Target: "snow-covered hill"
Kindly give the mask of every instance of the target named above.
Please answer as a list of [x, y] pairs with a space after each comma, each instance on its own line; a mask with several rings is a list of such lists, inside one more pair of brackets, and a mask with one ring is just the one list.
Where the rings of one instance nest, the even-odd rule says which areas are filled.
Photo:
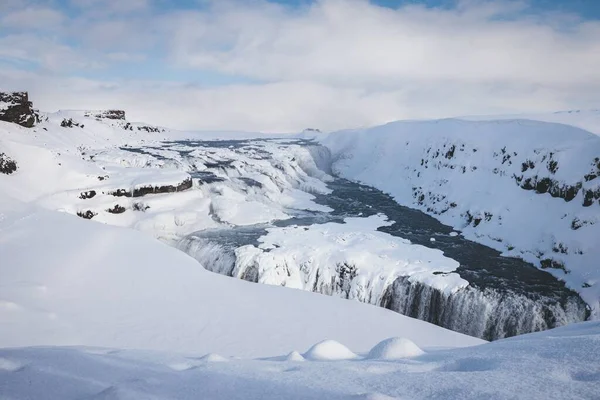
[[556, 123], [572, 126], [586, 130], [600, 136], [600, 109], [592, 109], [590, 110], [575, 110], [561, 111], [550, 113], [524, 114], [503, 115], [471, 116], [461, 117], [460, 119], [475, 121], [510, 120], [531, 120]]
[[332, 150], [334, 161], [334, 171], [345, 177], [365, 182], [391, 194], [399, 203], [422, 210], [461, 231], [465, 237], [503, 251], [507, 255], [520, 257], [537, 265], [564, 280], [592, 306], [596, 318], [600, 310], [600, 171], [600, 137], [571, 126], [527, 120], [469, 121], [451, 120], [398, 122], [369, 129], [334, 132], [322, 140]]

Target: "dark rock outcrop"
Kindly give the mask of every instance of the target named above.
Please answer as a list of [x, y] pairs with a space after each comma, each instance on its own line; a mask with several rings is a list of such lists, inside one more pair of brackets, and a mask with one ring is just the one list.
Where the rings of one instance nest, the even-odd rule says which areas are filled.
[[149, 133], [155, 133], [164, 132], [165, 130], [160, 128], [146, 125], [142, 125], [144, 126], [138, 126], [137, 129], [139, 131], [145, 131]]
[[148, 205], [138, 202], [134, 203], [133, 202], [132, 209], [135, 211], [139, 211], [144, 212], [150, 208]]
[[0, 173], [7, 174], [11, 174], [17, 170], [17, 166], [16, 161], [15, 161], [9, 157], [4, 153], [0, 153]]
[[84, 128], [84, 124], [80, 124], [74, 121], [70, 118], [65, 118], [61, 123], [61, 127], [67, 128], [71, 128], [76, 127]]
[[82, 218], [87, 219], [91, 219], [98, 214], [90, 210], [86, 210], [88, 211], [81, 211], [77, 212], [77, 215]]
[[94, 117], [98, 119], [104, 119], [121, 120], [125, 120], [125, 111], [121, 110], [104, 110], [106, 111], [89, 112], [84, 115], [87, 117]]
[[117, 204], [115, 206], [106, 210], [109, 213], [116, 214], [120, 214], [125, 212], [126, 210], [126, 208]]
[[18, 124], [24, 127], [30, 128], [34, 126], [40, 119], [38, 112], [34, 110], [31, 102], [29, 101], [27, 92], [0, 92], [0, 120]]
[[95, 190], [91, 190], [89, 191], [81, 192], [79, 198], [82, 199], [90, 199], [96, 196], [97, 192]]
[[148, 194], [169, 193], [177, 192], [186, 190], [192, 188], [192, 179], [188, 178], [183, 181], [177, 185], [153, 186], [145, 186], [134, 189], [118, 189], [114, 191], [108, 192], [108, 194], [118, 197], [140, 197]]

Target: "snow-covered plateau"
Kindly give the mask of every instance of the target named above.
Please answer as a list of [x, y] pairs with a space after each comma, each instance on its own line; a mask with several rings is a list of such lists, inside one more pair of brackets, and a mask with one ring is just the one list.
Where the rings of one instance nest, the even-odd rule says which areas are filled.
[[0, 98], [0, 130], [0, 399], [162, 398], [339, 398], [372, 399], [409, 398], [596, 398], [600, 390], [600, 332], [599, 317], [600, 138], [573, 126], [524, 120], [486, 121], [449, 120], [401, 122], [364, 130], [269, 137], [254, 133], [218, 132], [184, 132], [128, 121], [121, 110], [39, 113], [22, 93]]

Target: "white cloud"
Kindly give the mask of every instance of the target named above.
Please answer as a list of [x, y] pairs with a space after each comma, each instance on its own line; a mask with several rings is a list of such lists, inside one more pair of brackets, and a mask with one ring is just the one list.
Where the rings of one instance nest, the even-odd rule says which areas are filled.
[[54, 29], [60, 27], [63, 23], [65, 19], [61, 13], [53, 9], [45, 7], [38, 7], [28, 6], [21, 9], [17, 9], [4, 15], [0, 20], [0, 26], [7, 28], [16, 28], [22, 30], [41, 30]]
[[34, 63], [38, 65], [42, 68], [52, 73], [58, 72], [71, 71], [76, 69], [97, 68], [101, 66], [100, 62], [87, 57], [71, 47], [50, 37], [42, 37], [31, 34], [13, 34], [0, 37], [0, 58], [3, 58], [19, 62]]
[[599, 108], [600, 99], [600, 23], [563, 15], [519, 13], [526, 8], [526, 2], [508, 1], [463, 0], [453, 9], [410, 6], [393, 9], [379, 7], [362, 0], [323, 0], [298, 8], [257, 1], [207, 1], [204, 8], [194, 11], [156, 12], [146, 0], [129, 3], [141, 13], [129, 16], [97, 13], [102, 6], [111, 10], [123, 3], [115, 0], [71, 0], [82, 6], [82, 15], [67, 30], [85, 45], [75, 49], [57, 39], [39, 37], [37, 42], [29, 35], [0, 38], [0, 57], [37, 60], [50, 70], [98, 67], [105, 63], [137, 61], [157, 62], [157, 57], [172, 64], [171, 76], [181, 67], [255, 79], [255, 85], [228, 85], [209, 88], [165, 82], [122, 81], [118, 77], [105, 81], [75, 79], [67, 73], [49, 78], [42, 72], [18, 75], [16, 71], [0, 70], [0, 81], [12, 74], [12, 83], [30, 91], [38, 107], [50, 110], [60, 108], [125, 108], [132, 119], [181, 128], [291, 131], [311, 127], [330, 129], [369, 125], [405, 118], [427, 118], [474, 114], [537, 112], [576, 108]]
[[237, 2], [229, 6], [216, 6], [209, 14], [183, 15], [176, 24], [173, 46], [175, 59], [183, 65], [200, 68], [209, 68], [271, 81], [288, 80], [317, 80], [341, 85], [366, 84], [400, 85], [417, 80], [426, 82], [439, 81], [530, 83], [557, 85], [600, 80], [600, 45], [599, 22], [573, 25], [567, 29], [527, 18], [498, 18], [498, 10], [487, 3], [481, 7], [463, 4], [462, 8], [446, 10], [412, 6], [395, 10], [376, 6], [364, 1], [323, 0], [301, 12], [279, 7]]
[[70, 0], [70, 3], [74, 6], [87, 11], [92, 10], [97, 14], [125, 13], [136, 12], [147, 10], [150, 6], [150, 0]]

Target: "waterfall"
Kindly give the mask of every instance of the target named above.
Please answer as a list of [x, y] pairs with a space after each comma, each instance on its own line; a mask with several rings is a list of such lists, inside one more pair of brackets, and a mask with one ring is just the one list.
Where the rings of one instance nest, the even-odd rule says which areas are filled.
[[[327, 271], [317, 271], [311, 280], [307, 280], [303, 290], [364, 302], [389, 309], [404, 315], [419, 319], [459, 332], [488, 340], [494, 340], [526, 333], [545, 330], [585, 320], [589, 312], [584, 302], [576, 296], [564, 296], [558, 299], [537, 294], [534, 298], [509, 290], [490, 288], [481, 289], [472, 285], [450, 294], [440, 291], [420, 282], [412, 281], [406, 276], [398, 277], [386, 286], [375, 285], [371, 282], [360, 282], [344, 268], [337, 266]], [[213, 272], [254, 282], [259, 282], [266, 271], [254, 262], [242, 263], [236, 259], [235, 249], [214, 242], [208, 239], [191, 235], [183, 239], [177, 244], [178, 248], [195, 258], [207, 269]], [[303, 270], [293, 272], [303, 274]], [[336, 271], [333, 276], [331, 271]], [[284, 267], [289, 268], [291, 264]]]
[[[377, 285], [354, 282], [355, 277], [343, 268], [335, 267], [335, 277], [330, 273], [316, 271], [316, 276], [301, 289], [326, 295], [330, 295], [363, 302], [386, 308], [404, 315], [430, 322], [448, 329], [488, 340], [494, 340], [526, 333], [545, 330], [585, 320], [588, 313], [585, 303], [575, 296], [558, 299], [540, 296], [534, 299], [513, 291], [488, 288], [482, 289], [472, 286], [448, 294], [416, 281], [412, 281], [406, 276], [398, 277], [385, 287]], [[192, 236], [183, 239], [177, 244], [178, 248], [195, 258], [207, 269], [213, 272], [229, 276], [235, 276], [251, 282], [259, 282], [264, 269], [252, 262], [242, 265], [239, 259], [236, 263], [235, 250], [204, 238]]]
[[179, 241], [176, 246], [180, 250], [195, 258], [207, 270], [224, 275], [231, 276], [235, 263], [235, 255], [233, 250], [229, 249], [222, 245], [200, 237], [192, 236], [188, 236]]
[[[265, 228], [280, 225], [239, 226], [211, 231], [198, 232], [182, 239], [176, 247], [198, 260], [207, 270], [249, 281], [293, 287], [326, 295], [340, 297], [382, 307], [456, 331], [489, 340], [493, 340], [552, 328], [584, 320], [588, 317], [589, 309], [580, 297], [548, 274], [538, 270], [520, 260], [500, 257], [499, 253], [461, 238], [442, 234], [453, 230], [420, 212], [398, 205], [393, 198], [375, 189], [340, 179], [326, 182], [333, 192], [326, 195], [317, 195], [316, 203], [334, 209], [332, 213], [317, 212], [304, 214], [285, 222], [304, 226], [342, 220], [346, 217], [364, 217], [380, 212], [399, 223], [383, 231], [427, 246], [431, 237], [436, 236], [436, 246], [462, 265], [457, 272], [470, 283], [467, 287], [451, 292], [443, 292], [407, 276], [390, 275], [365, 277], [357, 272], [356, 266], [350, 264], [324, 265], [315, 268], [283, 260], [276, 266], [268, 266], [253, 257], [236, 257], [236, 249], [246, 245], [258, 246], [258, 238], [267, 234]], [[326, 179], [324, 173], [331, 173], [331, 154], [326, 147], [307, 144], [301, 149], [293, 149], [297, 165], [307, 176]], [[300, 183], [304, 191], [310, 192], [310, 179], [297, 180], [294, 167], [289, 182]]]
[[408, 316], [424, 320], [449, 329], [488, 340], [494, 340], [526, 333], [545, 330], [585, 320], [588, 313], [586, 306], [580, 299], [574, 296], [559, 300], [550, 298], [541, 298], [533, 299], [511, 291], [502, 292], [498, 290], [488, 288], [481, 290], [471, 286], [451, 294], [446, 294], [418, 282], [410, 282], [407, 277], [399, 277], [387, 289], [381, 301], [381, 306]]

